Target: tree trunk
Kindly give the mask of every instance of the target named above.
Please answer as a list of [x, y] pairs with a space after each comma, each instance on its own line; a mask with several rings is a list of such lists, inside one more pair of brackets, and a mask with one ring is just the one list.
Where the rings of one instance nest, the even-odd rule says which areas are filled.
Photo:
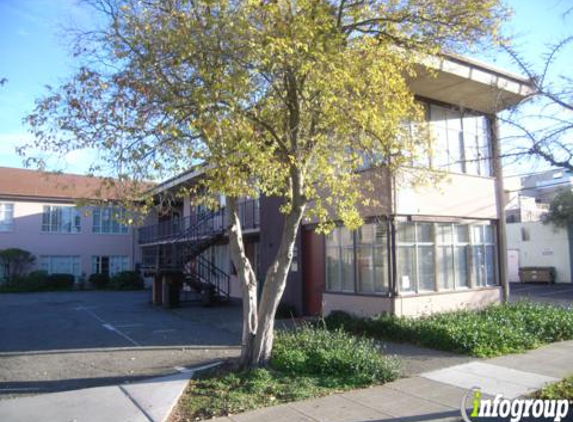
[[274, 261], [267, 272], [260, 303], [257, 303], [257, 279], [250, 262], [245, 253], [240, 220], [237, 208], [237, 198], [227, 198], [227, 204], [230, 226], [230, 252], [242, 289], [243, 311], [243, 319], [242, 342], [240, 364], [242, 368], [251, 368], [267, 365], [271, 355], [273, 342], [275, 314], [285, 288], [289, 269], [292, 261], [296, 237], [304, 212], [305, 204], [293, 206], [292, 210], [286, 217], [278, 252]]
[[305, 207], [304, 205], [293, 206], [292, 211], [286, 216], [278, 252], [272, 264], [269, 268], [267, 272], [259, 306], [258, 315], [259, 326], [255, 337], [253, 353], [251, 359], [251, 367], [266, 366], [271, 356], [274, 336], [274, 324], [276, 311], [285, 289], [289, 270], [292, 262], [294, 247], [298, 230], [301, 222]]
[[257, 282], [255, 273], [249, 260], [246, 255], [243, 240], [240, 217], [238, 212], [237, 203], [237, 198], [229, 197], [227, 200], [227, 209], [229, 220], [229, 241], [231, 258], [236, 269], [238, 278], [241, 285], [243, 309], [243, 320], [241, 354], [240, 363], [241, 367], [245, 368], [249, 366], [252, 359], [256, 334], [258, 330], [257, 299]]

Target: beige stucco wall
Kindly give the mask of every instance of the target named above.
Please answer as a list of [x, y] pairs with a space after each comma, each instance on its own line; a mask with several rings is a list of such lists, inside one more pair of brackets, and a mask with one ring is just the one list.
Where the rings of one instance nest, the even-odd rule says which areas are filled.
[[407, 316], [416, 317], [428, 314], [451, 311], [461, 309], [478, 309], [493, 303], [498, 303], [502, 297], [501, 288], [497, 287], [437, 293], [420, 295], [400, 296], [395, 298], [328, 293], [323, 293], [323, 315], [328, 316], [332, 311], [341, 310], [359, 316], [371, 316], [393, 312], [399, 316]]
[[14, 217], [13, 230], [9, 232], [0, 232], [0, 249], [13, 247], [28, 250], [38, 257], [42, 255], [81, 255], [81, 271], [89, 276], [92, 271], [92, 255], [125, 255], [129, 257], [130, 268], [134, 266], [134, 253], [138, 255], [138, 248], [134, 243], [131, 228], [127, 234], [100, 234], [92, 233], [92, 215], [86, 211], [81, 213], [81, 233], [50, 233], [42, 232], [42, 214], [44, 205], [74, 205], [70, 203], [66, 204], [43, 202], [4, 200], [0, 201], [14, 204]]
[[[567, 230], [563, 228], [557, 228], [552, 225], [545, 225], [541, 222], [528, 222], [524, 223], [512, 223], [506, 225], [506, 229], [508, 249], [513, 250], [517, 250], [519, 254], [519, 267], [542, 266], [551, 266], [556, 268], [556, 282], [561, 283], [571, 283], [572, 279], [570, 257], [570, 247], [568, 237]], [[526, 241], [522, 240], [522, 228], [529, 232], [530, 240]]]
[[495, 183], [495, 178], [456, 174], [450, 174], [436, 185], [426, 185], [414, 187], [412, 183], [415, 177], [415, 170], [408, 170], [411, 174], [403, 173], [396, 175], [396, 202], [395, 213], [405, 215], [420, 215], [468, 218], [497, 219], [498, 215], [496, 206]]
[[492, 288], [476, 289], [464, 290], [452, 292], [444, 292], [432, 294], [401, 296], [395, 298], [395, 313], [399, 316], [407, 316], [416, 317], [430, 314], [457, 310], [462, 309], [479, 309], [493, 303], [499, 303], [502, 298], [502, 290], [497, 286]]
[[344, 294], [328, 293], [324, 292], [322, 296], [322, 308], [323, 316], [328, 316], [332, 311], [339, 310], [359, 316], [372, 316], [384, 313], [391, 312], [391, 299], [387, 297], [364, 296]]

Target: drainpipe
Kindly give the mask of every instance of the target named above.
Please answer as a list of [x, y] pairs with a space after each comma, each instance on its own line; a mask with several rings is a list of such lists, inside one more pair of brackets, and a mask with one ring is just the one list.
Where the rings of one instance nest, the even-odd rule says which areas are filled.
[[496, 116], [493, 116], [491, 122], [492, 164], [493, 173], [495, 180], [496, 201], [498, 218], [498, 228], [497, 232], [498, 248], [498, 259], [500, 283], [503, 289], [503, 301], [508, 303], [510, 294], [507, 273], [507, 242], [506, 237], [505, 202], [503, 176], [501, 161], [501, 157], [499, 141], [499, 122]]

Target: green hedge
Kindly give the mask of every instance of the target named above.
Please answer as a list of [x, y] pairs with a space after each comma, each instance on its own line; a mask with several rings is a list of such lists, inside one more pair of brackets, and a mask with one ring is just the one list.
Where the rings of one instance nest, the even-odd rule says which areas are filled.
[[144, 285], [143, 279], [139, 272], [131, 271], [123, 271], [114, 275], [111, 279], [109, 283], [109, 288], [116, 290], [136, 290], [143, 289]]
[[34, 271], [25, 276], [17, 277], [12, 280], [0, 286], [0, 292], [35, 292], [44, 291], [67, 290], [73, 289], [75, 277], [71, 274], [53, 274], [49, 275], [46, 271]]
[[489, 357], [521, 352], [552, 342], [573, 339], [573, 310], [565, 308], [527, 302], [519, 302], [514, 304], [494, 305], [479, 311], [460, 311], [433, 315], [417, 319], [409, 318], [401, 318], [385, 315], [374, 318], [359, 318], [340, 312], [334, 312], [325, 319], [328, 329], [343, 329], [351, 333], [373, 338], [410, 342], [427, 347], [482, 357]]
[[108, 287], [110, 280], [110, 278], [108, 274], [100, 273], [94, 273], [89, 276], [88, 280], [91, 285], [97, 289], [104, 289]]

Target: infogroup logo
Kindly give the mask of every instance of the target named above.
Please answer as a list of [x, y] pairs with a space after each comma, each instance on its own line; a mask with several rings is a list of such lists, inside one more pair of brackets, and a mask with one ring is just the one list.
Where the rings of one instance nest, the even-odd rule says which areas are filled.
[[[494, 399], [486, 399], [482, 398], [482, 391], [478, 388], [474, 386], [464, 397], [461, 404], [461, 414], [464, 421], [467, 422], [485, 421], [489, 419], [500, 421], [519, 422], [523, 420], [540, 420], [557, 422], [571, 420], [567, 417], [570, 409], [570, 402], [566, 400], [517, 399], [506, 399], [500, 394], [496, 395]], [[468, 408], [472, 411], [468, 415]]]

